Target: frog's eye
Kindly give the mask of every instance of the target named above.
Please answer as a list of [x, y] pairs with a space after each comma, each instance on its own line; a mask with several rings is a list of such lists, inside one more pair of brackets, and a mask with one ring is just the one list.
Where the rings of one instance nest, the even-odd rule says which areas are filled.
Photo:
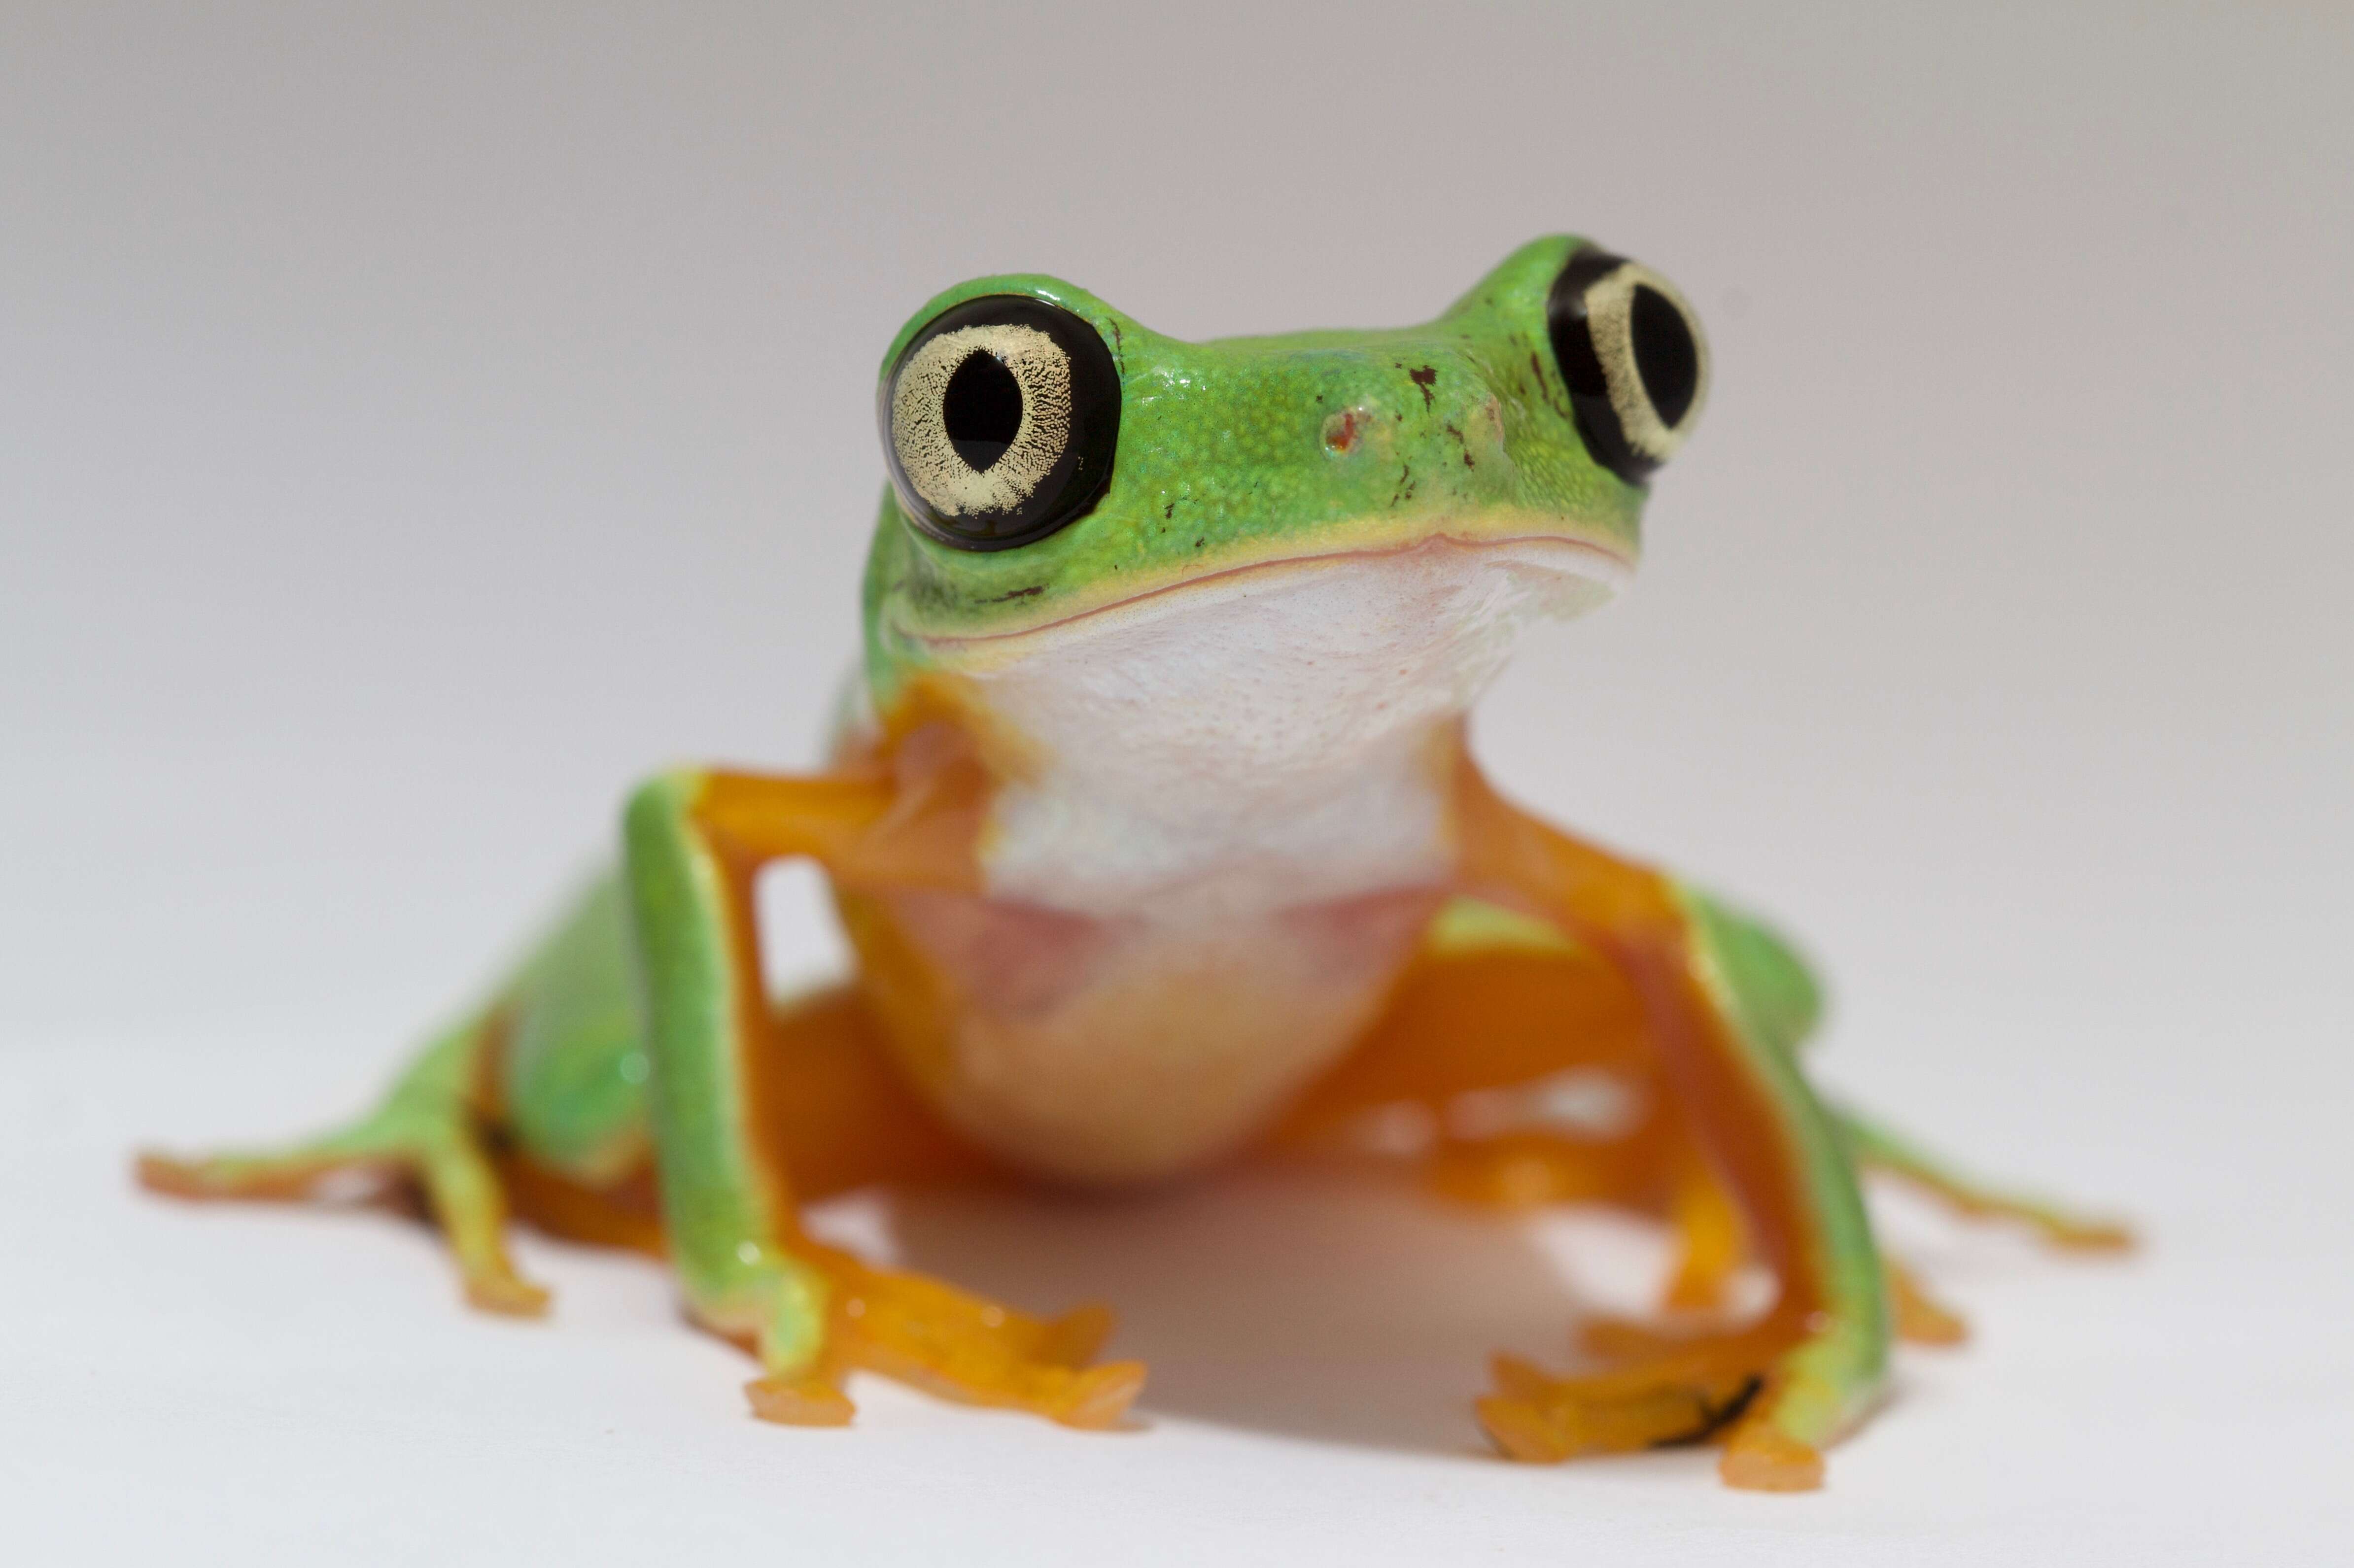
[[1594, 460], [1629, 483], [1640, 483], [1678, 450], [1698, 418], [1707, 390], [1708, 354], [1696, 317], [1670, 283], [1639, 264], [1588, 246], [1574, 253], [1553, 286], [1548, 300], [1548, 327], [1557, 366], [1569, 391], [1576, 427]]
[[1120, 413], [1118, 365], [1094, 327], [1068, 310], [1029, 296], [990, 295], [957, 304], [926, 324], [911, 340], [885, 383], [880, 409], [887, 462], [909, 518], [932, 537], [960, 549], [995, 550], [1034, 543], [1073, 522], [1091, 509], [1110, 477]]

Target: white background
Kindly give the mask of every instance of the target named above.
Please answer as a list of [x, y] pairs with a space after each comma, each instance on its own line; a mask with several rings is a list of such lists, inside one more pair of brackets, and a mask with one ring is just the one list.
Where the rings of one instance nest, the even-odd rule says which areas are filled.
[[[117, 5], [0, 3], [0, 1555], [12, 1562], [821, 1563], [2305, 1563], [2351, 1553], [2354, 884], [2354, 23], [2327, 5], [2043, 6], [1098, 5], [845, 19], [854, 7]], [[804, 764], [854, 633], [854, 583], [880, 474], [869, 400], [875, 359], [906, 313], [956, 279], [1014, 267], [1054, 270], [1184, 336], [1423, 319], [1532, 234], [1588, 231], [1674, 277], [1710, 323], [1719, 376], [1703, 430], [1656, 488], [1645, 578], [1630, 601], [1532, 646], [1480, 713], [1477, 743], [1507, 788], [1554, 815], [1779, 911], [1822, 958], [1837, 990], [1823, 1077], [1984, 1167], [2134, 1214], [2153, 1242], [2135, 1262], [2089, 1266], [1892, 1205], [1892, 1234], [1979, 1329], [1967, 1351], [1904, 1357], [1895, 1399], [1805, 1499], [1723, 1492], [1704, 1453], [1528, 1470], [1484, 1457], [1468, 1411], [1491, 1347], [1557, 1358], [1578, 1308], [1640, 1298], [1652, 1239], [1593, 1215], [1508, 1225], [1332, 1175], [1267, 1171], [1136, 1203], [854, 1201], [829, 1222], [1041, 1309], [1105, 1296], [1153, 1373], [1138, 1432], [1107, 1438], [942, 1406], [868, 1381], [851, 1432], [788, 1432], [748, 1419], [735, 1352], [684, 1330], [652, 1266], [526, 1240], [524, 1260], [559, 1291], [546, 1325], [466, 1315], [429, 1237], [384, 1215], [178, 1208], [128, 1190], [129, 1147], [279, 1136], [355, 1107], [599, 851], [628, 782], [677, 758]], [[823, 958], [808, 889], [785, 901], [783, 968]]]

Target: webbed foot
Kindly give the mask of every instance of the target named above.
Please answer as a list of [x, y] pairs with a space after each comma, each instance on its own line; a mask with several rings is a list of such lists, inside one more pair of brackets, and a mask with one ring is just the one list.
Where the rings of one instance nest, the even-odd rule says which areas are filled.
[[[1040, 1319], [920, 1275], [875, 1267], [838, 1249], [801, 1239], [788, 1245], [794, 1264], [825, 1302], [822, 1345], [800, 1357], [765, 1353], [773, 1370], [745, 1386], [754, 1414], [764, 1420], [800, 1425], [845, 1425], [855, 1413], [841, 1382], [850, 1369], [875, 1372], [943, 1398], [971, 1404], [1029, 1411], [1068, 1426], [1097, 1431], [1119, 1427], [1144, 1383], [1145, 1366], [1131, 1361], [1088, 1364], [1114, 1327], [1108, 1308], [1090, 1305], [1053, 1319]], [[759, 1336], [731, 1332], [739, 1341]]]
[[1819, 1444], [1836, 1433], [1840, 1415], [1877, 1377], [1856, 1355], [1856, 1340], [1829, 1327], [1795, 1328], [1779, 1315], [1745, 1330], [1684, 1339], [1624, 1322], [1599, 1325], [1586, 1336], [1589, 1348], [1628, 1355], [1628, 1363], [1596, 1373], [1560, 1379], [1510, 1356], [1496, 1359], [1496, 1391], [1477, 1403], [1480, 1422], [1501, 1453], [1522, 1462], [1553, 1463], [1582, 1456], [1712, 1442], [1725, 1446], [1718, 1471], [1727, 1484], [1748, 1490], [1811, 1490], [1822, 1485], [1824, 1467]]
[[1507, 1457], [1525, 1462], [1553, 1463], [1590, 1454], [1619, 1453], [1708, 1441], [1738, 1419], [1761, 1392], [1777, 1351], [1787, 1346], [1753, 1332], [1694, 1341], [1647, 1337], [1642, 1358], [1609, 1371], [1566, 1378], [1555, 1377], [1513, 1356], [1497, 1356], [1492, 1366], [1496, 1391], [1478, 1401], [1477, 1413], [1492, 1441]]

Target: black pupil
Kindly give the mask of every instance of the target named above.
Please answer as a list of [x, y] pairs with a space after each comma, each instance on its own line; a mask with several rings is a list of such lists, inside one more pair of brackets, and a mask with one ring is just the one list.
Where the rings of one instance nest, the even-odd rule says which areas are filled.
[[985, 471], [1002, 457], [1019, 429], [1023, 408], [1021, 387], [1013, 375], [991, 352], [976, 349], [953, 371], [944, 393], [943, 418], [946, 433], [963, 460], [976, 471]]
[[1681, 313], [1668, 297], [1647, 285], [1638, 284], [1634, 291], [1631, 313], [1631, 336], [1637, 368], [1655, 410], [1662, 423], [1672, 430], [1689, 411], [1698, 387], [1699, 364], [1697, 345]]

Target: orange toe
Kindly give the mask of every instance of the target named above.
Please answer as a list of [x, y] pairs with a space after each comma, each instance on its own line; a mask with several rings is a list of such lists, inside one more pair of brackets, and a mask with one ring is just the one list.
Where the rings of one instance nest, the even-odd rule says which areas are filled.
[[851, 1424], [855, 1408], [852, 1401], [830, 1380], [812, 1377], [795, 1378], [764, 1377], [744, 1385], [754, 1414], [759, 1419], [783, 1425], [804, 1426], [843, 1426]]
[[1819, 1451], [1768, 1426], [1749, 1426], [1736, 1431], [1719, 1464], [1720, 1476], [1726, 1485], [1741, 1489], [1776, 1492], [1796, 1492], [1818, 1489], [1824, 1484], [1825, 1464]]

